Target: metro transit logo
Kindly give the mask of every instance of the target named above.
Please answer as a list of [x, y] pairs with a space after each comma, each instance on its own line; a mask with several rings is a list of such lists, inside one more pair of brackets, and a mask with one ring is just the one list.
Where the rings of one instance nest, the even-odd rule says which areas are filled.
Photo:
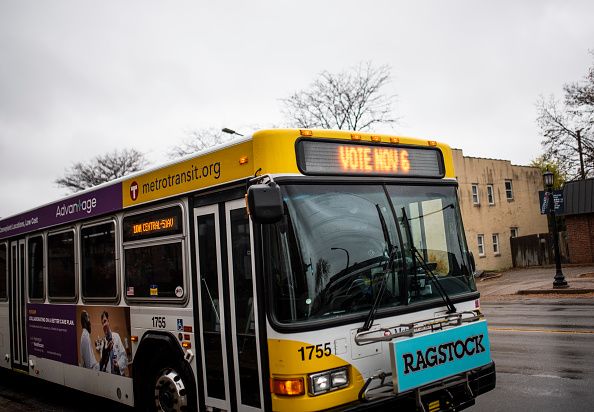
[[133, 181], [130, 185], [130, 196], [132, 200], [132, 201], [136, 201], [138, 197], [138, 189], [139, 187], [137, 182], [135, 181]]

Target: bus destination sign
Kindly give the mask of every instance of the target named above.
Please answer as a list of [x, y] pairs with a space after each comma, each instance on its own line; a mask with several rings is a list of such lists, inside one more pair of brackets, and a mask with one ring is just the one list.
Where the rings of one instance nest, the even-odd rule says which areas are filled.
[[175, 224], [176, 224], [175, 217], [164, 218], [160, 220], [156, 220], [140, 223], [134, 224], [132, 228], [134, 235], [141, 234], [145, 234], [164, 231], [174, 228]]
[[321, 141], [301, 140], [297, 145], [297, 156], [299, 168], [304, 174], [325, 175], [374, 175], [443, 178], [444, 174], [443, 162], [440, 150], [436, 148], [405, 146], [397, 146], [381, 144], [365, 144], [343, 143], [328, 141]]
[[137, 215], [129, 216], [124, 218], [124, 241], [129, 241], [170, 235], [182, 233], [181, 218], [181, 210], [179, 206], [167, 208]]

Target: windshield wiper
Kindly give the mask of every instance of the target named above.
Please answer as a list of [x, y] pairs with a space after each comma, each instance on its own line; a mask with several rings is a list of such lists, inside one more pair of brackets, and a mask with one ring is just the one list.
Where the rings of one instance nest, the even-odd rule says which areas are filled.
[[[429, 267], [427, 263], [416, 247], [414, 245], [410, 223], [406, 214], [406, 211], [404, 207], [402, 207], [402, 219], [405, 224], [405, 228], [410, 245], [414, 260], [418, 261], [422, 268], [429, 274], [433, 281], [439, 294], [444, 302], [445, 302], [448, 309], [447, 313], [449, 314], [458, 312], [457, 311], [454, 305], [451, 301], [447, 293], [439, 281], [437, 277]], [[416, 269], [415, 271], [415, 277], [416, 275]]]
[[373, 304], [363, 325], [357, 332], [364, 332], [370, 330], [374, 320], [375, 314], [385, 292], [387, 280], [390, 273], [393, 273], [393, 266], [395, 259], [397, 248], [392, 244], [390, 239], [387, 225], [379, 204], [375, 204], [380, 222], [383, 234], [388, 250], [388, 261], [382, 275], [380, 287]]

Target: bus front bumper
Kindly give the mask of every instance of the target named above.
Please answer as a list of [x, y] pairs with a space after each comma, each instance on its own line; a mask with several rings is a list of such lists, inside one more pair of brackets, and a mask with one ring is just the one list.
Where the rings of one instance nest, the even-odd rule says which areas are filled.
[[402, 410], [423, 410], [427, 412], [450, 411], [459, 411], [474, 405], [476, 397], [495, 388], [496, 382], [495, 364], [492, 362], [487, 365], [470, 371], [464, 383], [452, 384], [441, 382], [399, 395], [395, 395], [374, 400], [366, 401], [360, 401], [328, 410], [332, 412], [371, 411], [383, 411], [395, 408], [402, 408]]

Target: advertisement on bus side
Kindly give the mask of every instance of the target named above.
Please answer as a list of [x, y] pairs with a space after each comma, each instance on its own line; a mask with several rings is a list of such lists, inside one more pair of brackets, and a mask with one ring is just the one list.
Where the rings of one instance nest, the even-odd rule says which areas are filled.
[[31, 355], [102, 372], [128, 377], [132, 377], [130, 330], [130, 319], [129, 308], [123, 307], [33, 304], [27, 304], [27, 324], [29, 353]]

